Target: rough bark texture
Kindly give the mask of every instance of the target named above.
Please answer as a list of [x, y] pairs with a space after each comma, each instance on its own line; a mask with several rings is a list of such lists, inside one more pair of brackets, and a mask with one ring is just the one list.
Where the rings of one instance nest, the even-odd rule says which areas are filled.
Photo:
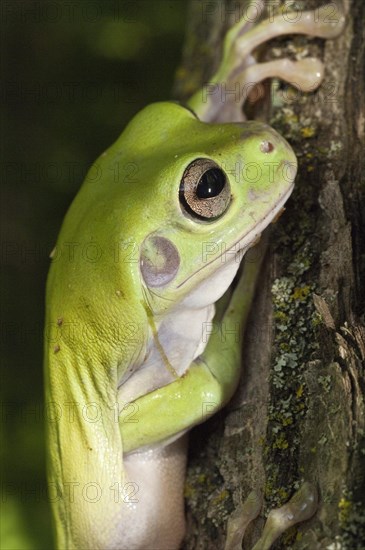
[[[334, 41], [309, 40], [304, 36], [275, 41], [263, 54], [267, 57], [306, 52], [324, 59], [327, 78], [316, 93], [295, 95], [289, 102], [288, 87], [283, 85], [286, 100], [276, 98], [276, 107], [272, 109], [271, 122], [291, 143], [299, 159], [300, 168], [293, 197], [271, 236], [271, 247], [261, 275], [244, 345], [242, 381], [234, 399], [223, 412], [191, 433], [188, 477], [186, 486], [188, 529], [184, 549], [216, 549], [224, 547], [226, 520], [232, 510], [256, 487], [264, 493], [265, 503], [261, 515], [249, 529], [243, 548], [251, 548], [261, 532], [268, 510], [287, 501], [304, 480], [316, 483], [320, 497], [319, 511], [313, 519], [287, 532], [274, 547], [279, 548], [307, 548], [356, 549], [365, 548], [365, 469], [364, 369], [365, 349], [364, 308], [365, 299], [364, 164], [365, 150], [364, 39], [365, 17], [363, 0], [350, 0], [346, 3], [347, 25], [344, 34]], [[186, 98], [208, 79], [219, 61], [222, 38], [242, 2], [203, 2], [192, 0], [183, 62], [178, 74], [175, 96]], [[324, 4], [314, 1], [299, 3], [306, 9]], [[227, 17], [226, 7], [232, 8], [231, 17]]]

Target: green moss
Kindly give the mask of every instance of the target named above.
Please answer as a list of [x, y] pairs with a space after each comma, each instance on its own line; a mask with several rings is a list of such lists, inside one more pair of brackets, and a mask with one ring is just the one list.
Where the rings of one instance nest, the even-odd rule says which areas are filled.
[[344, 525], [348, 520], [350, 516], [352, 505], [351, 501], [343, 497], [338, 504], [339, 514], [338, 514], [340, 525]]
[[265, 488], [264, 493], [265, 491], [265, 497], [267, 500], [271, 500], [273, 496], [274, 492], [274, 487], [276, 483], [275, 476], [271, 476], [273, 477], [269, 477], [266, 479]]
[[307, 285], [303, 285], [305, 286], [295, 288], [291, 297], [292, 300], [296, 300], [305, 301], [305, 300], [310, 292], [311, 291], [311, 287]]
[[344, 531], [342, 536], [343, 548], [347, 550], [351, 550], [355, 548], [362, 548], [357, 546], [360, 540], [365, 540], [365, 514], [362, 503], [358, 502], [352, 509], [347, 522], [343, 529]]
[[348, 491], [344, 491], [344, 493], [338, 504], [338, 518], [341, 530], [341, 538], [342, 548], [345, 550], [351, 550], [355, 548], [364, 548], [359, 546], [359, 540], [365, 540], [365, 511], [362, 502], [355, 501], [352, 493]]
[[315, 128], [311, 126], [303, 126], [300, 131], [303, 138], [309, 138], [314, 136], [316, 132]]
[[[288, 442], [283, 434], [280, 434], [274, 441], [272, 447], [274, 449], [286, 449], [289, 447], [289, 443]], [[282, 488], [280, 488], [278, 492], [282, 492]]]
[[221, 504], [223, 502], [230, 498], [230, 496], [229, 492], [225, 489], [222, 489], [218, 494], [214, 496], [211, 501], [213, 505], [217, 506]]
[[185, 483], [184, 488], [184, 497], [190, 500], [191, 499], [194, 497], [195, 493], [196, 492], [194, 487], [190, 484], [189, 483]]
[[199, 484], [206, 483], [207, 479], [207, 476], [205, 474], [201, 474], [197, 476], [197, 480]]

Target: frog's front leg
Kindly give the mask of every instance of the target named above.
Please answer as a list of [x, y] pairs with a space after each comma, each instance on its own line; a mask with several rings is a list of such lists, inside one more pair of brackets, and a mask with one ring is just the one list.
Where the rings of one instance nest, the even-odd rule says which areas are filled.
[[323, 6], [316, 10], [301, 12], [279, 13], [263, 21], [255, 26], [247, 25], [247, 17], [240, 21], [230, 29], [225, 38], [224, 43], [223, 58], [218, 70], [206, 86], [197, 92], [188, 102], [189, 107], [194, 110], [200, 119], [207, 122], [237, 122], [245, 120], [242, 107], [248, 95], [248, 91], [255, 85], [267, 78], [275, 77], [288, 82], [300, 90], [306, 92], [315, 90], [323, 80], [323, 65], [321, 61], [315, 58], [308, 58], [296, 61], [292, 61], [286, 58], [263, 63], [259, 63], [253, 55], [254, 50], [261, 45], [276, 37], [291, 34], [300, 34], [329, 39], [334, 38], [342, 32], [345, 21], [344, 15], [340, 9], [333, 15], [334, 3]]
[[[212, 331], [204, 352], [195, 360], [185, 374], [171, 383], [141, 397], [133, 401], [133, 421], [130, 423], [131, 407], [124, 407], [119, 417], [119, 424], [123, 442], [123, 449], [126, 454], [142, 448], [147, 448], [157, 444], [166, 444], [179, 437], [190, 428], [204, 421], [227, 403], [232, 396], [238, 384], [241, 367], [240, 357], [243, 333], [253, 297], [255, 285], [266, 245], [263, 239], [261, 252], [255, 262], [246, 262], [243, 271], [233, 292], [228, 305], [221, 314], [219, 304]], [[202, 326], [202, 337], [204, 331]]]
[[145, 518], [140, 530], [140, 536], [150, 548], [169, 549], [178, 549], [185, 530], [183, 490], [186, 458], [184, 451], [186, 443], [185, 432], [193, 426], [202, 422], [219, 409], [230, 399], [238, 383], [240, 370], [241, 335], [250, 307], [258, 272], [263, 254], [261, 254], [258, 261], [247, 263], [226, 308], [224, 299], [218, 305], [214, 330], [202, 355], [196, 359], [184, 375], [171, 383], [139, 398], [123, 410], [119, 418], [119, 424], [123, 442], [124, 464], [128, 476], [138, 488], [138, 500], [135, 504], [136, 517]]
[[[295, 525], [311, 518], [317, 510], [318, 504], [318, 496], [316, 487], [306, 481], [301, 487], [293, 496], [288, 503], [279, 508], [271, 510], [268, 516], [262, 535], [255, 545], [252, 550], [269, 550], [275, 541], [287, 530]], [[240, 508], [235, 511], [228, 521], [227, 528], [227, 537], [225, 550], [241, 550], [242, 546], [242, 541], [247, 527], [251, 521], [257, 517], [260, 511], [262, 500], [258, 493], [252, 492]]]

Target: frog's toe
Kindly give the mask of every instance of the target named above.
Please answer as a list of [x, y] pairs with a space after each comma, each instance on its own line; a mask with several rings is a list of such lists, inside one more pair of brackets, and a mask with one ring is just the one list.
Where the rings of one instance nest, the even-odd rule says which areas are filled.
[[247, 527], [251, 521], [255, 519], [258, 515], [262, 506], [262, 497], [260, 493], [256, 491], [252, 491], [244, 502], [244, 503], [239, 506], [228, 519], [227, 528], [227, 537], [226, 539], [225, 550], [241, 550], [242, 546], [242, 541]]
[[313, 516], [317, 509], [318, 505], [318, 495], [316, 487], [312, 484], [305, 482], [299, 490], [294, 495], [289, 502], [280, 508], [275, 509], [270, 512], [261, 537], [252, 550], [268, 550], [271, 546], [279, 537], [285, 531], [296, 524], [309, 519]]
[[264, 63], [257, 63], [250, 66], [241, 76], [244, 82], [253, 82], [257, 83], [262, 81], [267, 78], [278, 78], [289, 83], [293, 86], [302, 91], [307, 92], [315, 90], [322, 82], [324, 74], [324, 67], [321, 61], [315, 58], [307, 58], [296, 61], [292, 61], [287, 58], [284, 58]]

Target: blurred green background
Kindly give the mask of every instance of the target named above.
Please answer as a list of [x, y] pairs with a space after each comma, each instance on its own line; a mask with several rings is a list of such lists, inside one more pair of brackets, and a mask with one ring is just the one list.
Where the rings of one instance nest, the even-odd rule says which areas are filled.
[[43, 407], [42, 340], [45, 284], [49, 263], [49, 254], [53, 247], [64, 215], [79, 187], [88, 168], [98, 155], [114, 141], [134, 114], [149, 102], [170, 98], [174, 72], [179, 64], [185, 27], [186, 5], [185, 0], [90, 0], [3, 0], [1, 15], [2, 37], [1, 131], [2, 141], [2, 209], [2, 287], [1, 474], [2, 480], [0, 550], [47, 549], [53, 547], [50, 515], [45, 482], [44, 420]]

